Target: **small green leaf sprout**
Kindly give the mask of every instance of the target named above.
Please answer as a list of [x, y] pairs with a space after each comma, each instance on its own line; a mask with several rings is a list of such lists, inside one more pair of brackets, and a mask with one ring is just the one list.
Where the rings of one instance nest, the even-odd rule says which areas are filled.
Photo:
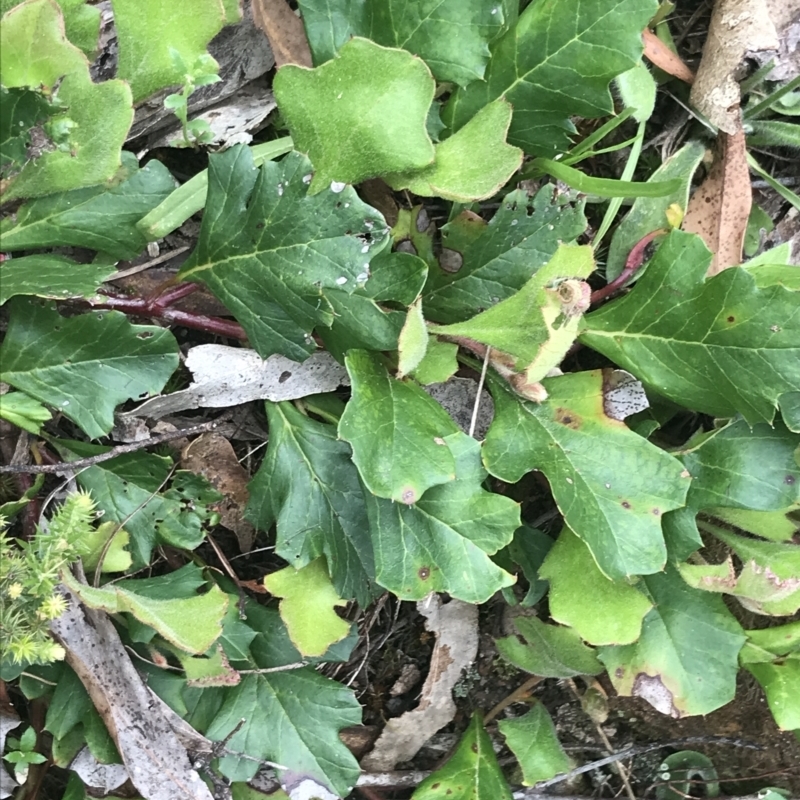
[[172, 143], [175, 146], [192, 147], [213, 142], [214, 135], [208, 123], [201, 119], [188, 120], [188, 99], [197, 88], [220, 81], [217, 63], [208, 53], [198, 57], [189, 68], [180, 53], [175, 48], [170, 48], [170, 53], [175, 65], [184, 75], [184, 83], [180, 92], [168, 95], [164, 101], [165, 108], [172, 110], [181, 122], [183, 139]]

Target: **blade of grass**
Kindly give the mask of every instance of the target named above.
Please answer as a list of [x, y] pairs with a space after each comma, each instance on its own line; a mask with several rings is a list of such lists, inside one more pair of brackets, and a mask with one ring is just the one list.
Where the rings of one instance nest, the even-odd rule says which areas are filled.
[[800, 210], [800, 197], [789, 189], [781, 184], [765, 171], [752, 156], [748, 152], [747, 159], [750, 169], [762, 178], [779, 194], [796, 209]]
[[754, 119], [771, 108], [774, 103], [782, 97], [800, 86], [800, 76], [798, 76], [784, 86], [777, 90], [760, 102], [744, 109], [743, 116], [745, 120]]
[[678, 190], [680, 184], [680, 180], [660, 181], [651, 183], [637, 182], [591, 177], [567, 165], [545, 158], [535, 158], [531, 163], [531, 167], [541, 173], [548, 174], [581, 192], [607, 198], [650, 197], [661, 197]]

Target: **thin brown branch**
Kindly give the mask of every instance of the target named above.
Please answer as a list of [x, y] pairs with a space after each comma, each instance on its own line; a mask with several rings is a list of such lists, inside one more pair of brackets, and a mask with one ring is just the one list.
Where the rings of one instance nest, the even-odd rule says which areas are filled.
[[48, 474], [66, 472], [93, 466], [124, 454], [130, 453], [186, 436], [215, 430], [222, 421], [214, 420], [178, 430], [150, 437], [144, 440], [116, 446], [104, 453], [89, 457], [53, 464], [31, 465], [16, 465], [0, 466], [0, 473], [30, 473], [35, 474], [44, 473]]

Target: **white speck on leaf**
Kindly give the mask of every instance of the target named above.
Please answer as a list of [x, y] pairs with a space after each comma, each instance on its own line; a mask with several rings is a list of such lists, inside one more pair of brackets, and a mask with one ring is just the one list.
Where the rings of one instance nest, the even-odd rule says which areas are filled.
[[330, 190], [334, 193], [341, 193], [344, 189], [346, 187], [346, 183], [341, 182], [333, 181], [330, 186]]
[[339, 285], [343, 285], [347, 283], [347, 277], [343, 276], [340, 277], [336, 279], [336, 284]]

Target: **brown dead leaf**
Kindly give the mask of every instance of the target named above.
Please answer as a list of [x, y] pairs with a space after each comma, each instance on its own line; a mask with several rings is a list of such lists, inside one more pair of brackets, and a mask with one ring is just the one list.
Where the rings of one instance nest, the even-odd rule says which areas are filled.
[[694, 82], [695, 76], [693, 72], [678, 55], [671, 50], [657, 35], [648, 29], [643, 32], [644, 55], [651, 63], [665, 72], [689, 84]]
[[720, 132], [718, 138], [718, 150], [712, 167], [705, 180], [690, 199], [682, 227], [686, 231], [700, 235], [714, 255], [708, 274], [715, 275], [724, 269], [741, 263], [742, 247], [752, 202], [752, 193], [746, 155], [745, 133], [740, 130], [732, 135]]
[[426, 628], [436, 634], [436, 643], [432, 654], [430, 667], [417, 708], [389, 721], [372, 750], [361, 762], [363, 769], [374, 772], [392, 770], [398, 762], [411, 760], [428, 739], [453, 719], [457, 708], [452, 697], [452, 690], [463, 670], [474, 661], [478, 646], [478, 611], [476, 606], [453, 599], [444, 606], [438, 594], [432, 594], [417, 604], [418, 610], [426, 619]]
[[769, 74], [768, 79], [774, 81], [788, 81], [800, 75], [800, 0], [767, 0], [772, 20], [775, 25], [780, 43], [773, 70]]
[[241, 552], [246, 553], [251, 549], [255, 536], [255, 527], [244, 519], [243, 515], [249, 496], [247, 485], [250, 479], [249, 473], [239, 464], [237, 456], [229, 441], [217, 432], [203, 434], [186, 446], [181, 452], [181, 466], [186, 469], [207, 479], [225, 498], [218, 506], [221, 524], [235, 533]]
[[133, 784], [140, 794], [150, 800], [214, 800], [208, 788], [193, 768], [187, 751], [153, 701], [153, 697], [132, 664], [115, 628], [106, 613], [85, 608], [75, 595], [62, 587], [69, 604], [67, 611], [51, 623], [51, 630], [66, 652], [66, 660], [81, 680], [115, 743]]
[[700, 66], [690, 96], [691, 103], [715, 125], [722, 131], [732, 134], [741, 129], [741, 122], [739, 105], [741, 97], [740, 88], [735, 75], [745, 58], [768, 59], [779, 47], [778, 35], [769, 12], [767, 0], [717, 0], [713, 12]]
[[310, 49], [302, 21], [292, 10], [284, 0], [253, 0], [252, 9], [254, 22], [268, 37], [275, 59], [275, 63], [279, 68], [287, 63], [311, 68], [313, 64]]

